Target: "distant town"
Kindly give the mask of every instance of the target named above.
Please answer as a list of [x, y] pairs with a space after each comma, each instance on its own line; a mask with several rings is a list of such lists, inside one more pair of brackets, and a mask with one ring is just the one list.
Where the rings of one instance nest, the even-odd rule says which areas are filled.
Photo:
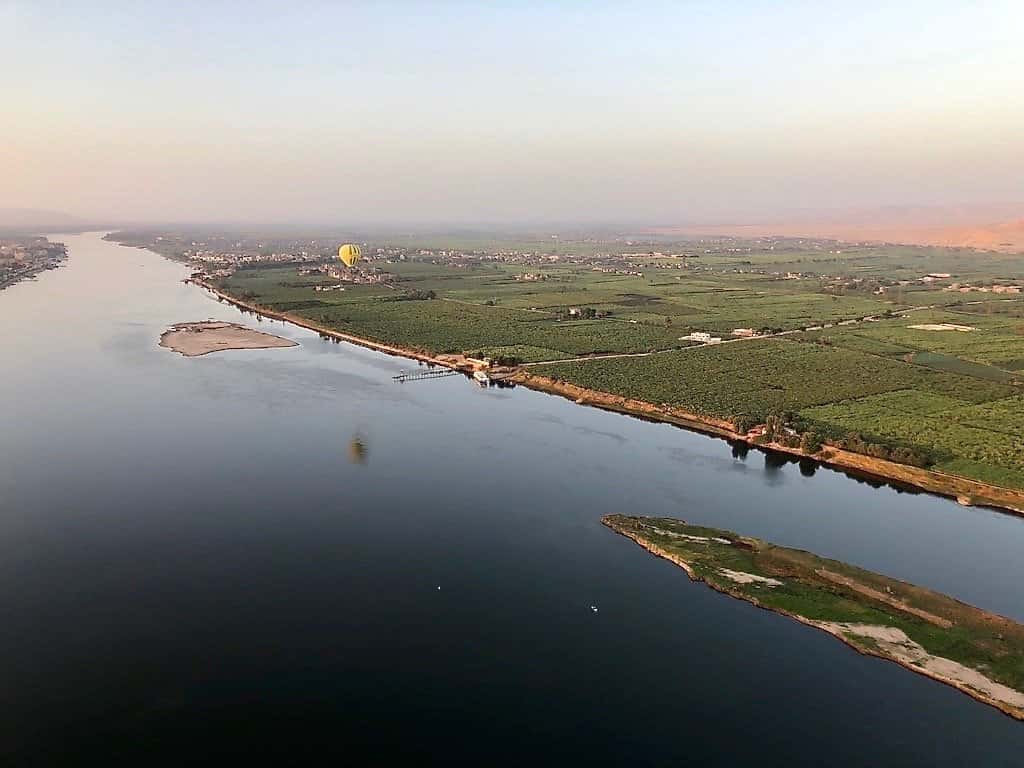
[[51, 243], [46, 237], [30, 237], [28, 238], [0, 239], [0, 289], [32, 276], [42, 271], [59, 267], [66, 257], [66, 249], [63, 243]]
[[[723, 236], [685, 240], [631, 237], [562, 239], [557, 235], [525, 241], [515, 248], [498, 238], [472, 248], [463, 243], [433, 247], [423, 244], [430, 239], [422, 236], [409, 245], [395, 245], [393, 236], [374, 246], [363, 241], [363, 260], [357, 268], [347, 268], [335, 261], [337, 245], [342, 238], [290, 238], [216, 234], [149, 232], [117, 232], [118, 242], [154, 250], [172, 259], [188, 262], [196, 268], [191, 277], [200, 280], [226, 280], [240, 270], [285, 266], [295, 267], [297, 277], [323, 279], [312, 287], [313, 292], [344, 291], [346, 285], [376, 285], [394, 288], [401, 279], [392, 268], [412, 263], [468, 271], [490, 265], [511, 268], [516, 283], [558, 283], [560, 269], [585, 270], [601, 276], [642, 278], [654, 268], [661, 274], [711, 275], [813, 284], [813, 290], [830, 295], [869, 295], [899, 300], [905, 292], [926, 289], [965, 293], [1020, 294], [1024, 289], [1024, 281], [993, 278], [967, 280], [949, 272], [922, 272], [903, 274], [859, 266], [889, 261], [893, 251], [905, 248], [879, 242], [844, 242], [821, 238], [769, 237], [740, 238]], [[567, 307], [557, 310], [568, 319], [604, 317], [610, 313], [604, 308]], [[967, 248], [910, 248], [917, 255], [937, 250], [951, 256], [978, 252]], [[707, 343], [717, 341], [713, 335], [698, 333], [685, 339]], [[738, 328], [730, 333], [734, 336], [760, 335], [752, 329]], [[806, 331], [832, 326], [808, 324]], [[800, 268], [782, 268], [800, 263]]]

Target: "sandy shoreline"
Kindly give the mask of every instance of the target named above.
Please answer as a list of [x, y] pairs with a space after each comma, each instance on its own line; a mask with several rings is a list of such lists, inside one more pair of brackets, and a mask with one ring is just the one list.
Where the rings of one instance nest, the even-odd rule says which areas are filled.
[[[729, 422], [585, 388], [533, 374], [521, 369], [509, 380], [528, 388], [564, 397], [577, 403], [675, 425], [694, 431], [813, 461], [820, 464], [886, 481], [895, 482], [931, 493], [956, 499], [960, 504], [992, 507], [1024, 516], [1024, 492], [988, 484], [958, 476], [897, 463], [831, 447], [821, 454], [810, 455], [797, 448], [791, 448], [775, 443], [758, 445], [746, 435], [735, 432]], [[220, 298], [238, 307], [268, 317], [292, 323], [327, 336], [386, 353], [456, 370], [468, 370], [455, 361], [455, 356], [437, 355], [378, 342], [338, 331], [287, 313], [272, 311], [229, 295], [202, 281], [192, 281]]]
[[177, 352], [187, 357], [201, 356], [214, 352], [229, 350], [260, 349], [277, 348], [299, 346], [296, 342], [232, 323], [213, 321], [196, 322], [175, 324], [161, 335], [159, 345]]
[[[601, 522], [615, 532], [630, 539], [653, 555], [671, 562], [685, 571], [691, 580], [702, 582], [713, 589], [761, 608], [790, 618], [828, 633], [863, 655], [875, 656], [897, 664], [911, 671], [958, 689], [974, 699], [989, 705], [1018, 720], [1024, 720], [1024, 694], [991, 680], [975, 670], [948, 659], [930, 655], [914, 642], [894, 634], [901, 631], [889, 628], [818, 621], [778, 608], [765, 606], [742, 592], [734, 591], [702, 578], [685, 559], [646, 540], [632, 532], [613, 525], [606, 517]], [[875, 647], [858, 645], [854, 640], [855, 636], [869, 637], [876, 641]], [[878, 633], [889, 630], [889, 635], [883, 636]]]

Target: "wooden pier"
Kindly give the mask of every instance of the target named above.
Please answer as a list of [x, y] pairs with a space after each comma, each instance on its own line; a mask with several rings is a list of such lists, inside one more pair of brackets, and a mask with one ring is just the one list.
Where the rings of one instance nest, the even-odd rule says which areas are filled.
[[409, 372], [403, 371], [398, 375], [391, 377], [396, 381], [401, 383], [411, 381], [439, 378], [462, 374], [457, 370], [446, 368], [440, 368], [430, 370]]

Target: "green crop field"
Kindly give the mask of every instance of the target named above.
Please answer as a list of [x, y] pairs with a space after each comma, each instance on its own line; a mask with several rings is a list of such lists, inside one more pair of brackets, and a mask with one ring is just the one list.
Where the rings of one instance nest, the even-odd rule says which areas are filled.
[[[1012, 487], [1024, 487], [1024, 427], [1017, 412], [1024, 386], [1024, 301], [1021, 296], [951, 292], [918, 279], [932, 271], [977, 281], [1013, 280], [1024, 274], [1024, 257], [941, 248], [837, 246], [790, 240], [770, 246], [758, 241], [745, 248], [724, 242], [642, 243], [583, 241], [553, 245], [544, 238], [486, 238], [482, 234], [418, 240], [416, 247], [474, 248], [472, 257], [441, 262], [434, 256], [372, 262], [394, 276], [390, 285], [348, 285], [344, 291], [318, 292], [313, 287], [332, 281], [324, 275], [299, 276], [295, 265], [239, 269], [221, 285], [229, 292], [277, 311], [287, 311], [343, 332], [427, 352], [509, 357], [540, 365], [531, 370], [590, 388], [727, 420], [742, 416], [761, 422], [771, 414], [788, 413], [830, 440], [852, 435], [869, 443], [907, 450], [939, 469]], [[794, 332], [786, 337], [749, 340], [696, 348], [680, 337], [701, 330], [729, 339], [736, 328]], [[482, 257], [485, 252], [554, 254], [526, 265]], [[974, 330], [929, 330], [912, 326], [946, 323]], [[586, 259], [608, 252], [633, 255], [592, 263]], [[603, 354], [640, 355], [647, 356], [569, 360]]]
[[779, 339], [746, 341], [635, 358], [565, 362], [538, 367], [534, 371], [590, 388], [656, 403], [664, 403], [703, 415], [727, 419], [746, 414], [761, 422], [771, 413], [794, 412], [804, 423], [826, 435], [856, 433], [870, 442], [910, 449], [932, 458], [938, 469], [1009, 487], [1024, 487], [1024, 418], [1021, 413], [1021, 388], [986, 379], [928, 368], [854, 350]]
[[1024, 399], [1018, 396], [974, 404], [949, 398], [936, 400], [916, 391], [908, 391], [863, 397], [804, 410], [801, 414], [812, 422], [857, 432], [869, 439], [927, 449], [938, 458], [935, 468], [1006, 486], [1024, 487]]
[[908, 389], [960, 398], [972, 403], [1007, 397], [1015, 392], [1010, 387], [902, 363], [898, 361], [844, 349], [782, 339], [757, 339], [635, 358], [608, 359], [557, 363], [536, 368], [538, 372], [585, 386], [633, 398], [682, 407], [699, 414], [723, 418], [746, 413], [762, 419], [773, 411], [792, 411], [861, 396]]
[[593, 353], [631, 353], [684, 346], [676, 336], [662, 328], [599, 320], [557, 321], [549, 314], [518, 311], [436, 299], [431, 301], [392, 301], [372, 300], [309, 310], [300, 310], [299, 314], [343, 331], [386, 342], [442, 353], [453, 353], [497, 347], [518, 346], [557, 351], [556, 358]]
[[[1024, 360], [1024, 322], [1010, 314], [1013, 309], [1024, 310], [1024, 301], [1016, 300], [1004, 304], [1002, 313], [978, 314], [964, 312], [959, 308], [950, 308], [940, 311], [913, 312], [904, 317], [817, 332], [813, 337], [816, 341], [883, 355], [906, 356], [909, 361], [928, 366], [996, 380], [1008, 381], [1017, 378], [1024, 380]], [[972, 330], [929, 330], [912, 326], [951, 324]]]
[[[343, 292], [313, 292], [313, 287], [324, 280], [295, 277], [295, 268], [241, 270], [224, 283], [225, 289], [272, 309], [288, 311], [338, 330], [383, 342], [436, 353], [492, 353], [517, 347], [523, 361], [552, 360], [594, 353], [633, 353], [685, 347], [689, 343], [678, 340], [679, 333], [663, 326], [635, 324], [613, 320], [558, 320], [552, 312], [516, 309], [458, 300], [397, 301], [402, 291], [379, 286], [350, 286]], [[433, 275], [428, 279], [400, 283], [400, 289], [433, 290], [441, 282]]]

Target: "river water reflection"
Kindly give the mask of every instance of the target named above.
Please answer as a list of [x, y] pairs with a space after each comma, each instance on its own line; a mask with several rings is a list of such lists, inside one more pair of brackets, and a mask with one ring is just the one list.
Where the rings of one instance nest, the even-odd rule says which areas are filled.
[[[246, 752], [263, 756], [401, 754], [421, 762], [533, 762], [887, 765], [1020, 765], [1024, 726], [946, 687], [885, 662], [860, 656], [826, 635], [689, 582], [684, 572], [598, 524], [604, 513], [670, 515], [806, 549], [946, 592], [974, 604], [1024, 620], [1024, 519], [856, 481], [840, 473], [735, 450], [727, 442], [590, 408], [526, 389], [482, 389], [459, 376], [397, 385], [391, 377], [416, 363], [329, 341], [298, 327], [255, 319], [182, 282], [183, 266], [85, 234], [71, 237], [68, 266], [0, 292], [0, 608], [0, 650], [5, 663], [1, 751], [17, 760]], [[190, 360], [156, 345], [160, 332], [172, 323], [208, 319], [236, 321], [299, 341], [297, 348], [220, 353]]]

